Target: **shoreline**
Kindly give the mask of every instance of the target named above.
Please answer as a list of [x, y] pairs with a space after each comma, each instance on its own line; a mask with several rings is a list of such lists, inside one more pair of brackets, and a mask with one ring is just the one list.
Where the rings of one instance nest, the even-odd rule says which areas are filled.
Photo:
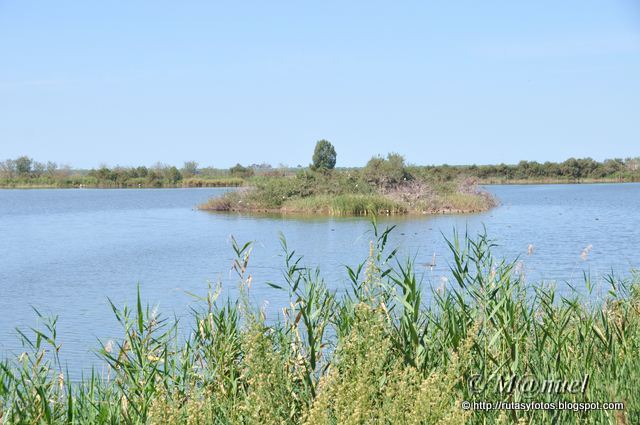
[[[224, 214], [266, 216], [281, 216], [294, 217], [298, 216], [305, 217], [368, 217], [372, 215], [371, 211], [360, 214], [332, 214], [331, 212], [318, 210], [314, 211], [283, 209], [239, 209], [221, 210], [209, 209], [198, 207], [197, 210], [209, 213]], [[417, 217], [447, 215], [455, 215], [474, 214], [486, 212], [500, 205], [497, 201], [496, 204], [486, 209], [471, 209], [467, 210], [463, 209], [445, 208], [433, 210], [421, 211], [408, 211], [401, 213], [382, 213], [374, 214], [378, 217]]]
[[243, 185], [207, 185], [191, 186], [187, 185], [163, 186], [101, 186], [97, 185], [71, 186], [38, 185], [24, 185], [8, 186], [0, 185], [0, 190], [17, 190], [40, 189], [83, 190], [84, 189], [126, 190], [133, 189], [131, 190], [144, 189], [189, 189], [234, 188], [239, 188]]
[[484, 181], [480, 179], [478, 181], [478, 185], [564, 185], [579, 185], [602, 184], [617, 184], [640, 183], [638, 180], [621, 180], [609, 179], [587, 180], [545, 180], [490, 180]]

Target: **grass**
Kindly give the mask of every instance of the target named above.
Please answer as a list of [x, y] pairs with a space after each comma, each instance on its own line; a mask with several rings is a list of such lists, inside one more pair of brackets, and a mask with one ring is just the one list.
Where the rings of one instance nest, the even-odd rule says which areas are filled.
[[[583, 289], [571, 288], [561, 294], [552, 286], [524, 281], [515, 271], [515, 262], [493, 258], [493, 243], [484, 233], [473, 237], [455, 234], [448, 242], [451, 251], [450, 284], [434, 289], [423, 283], [411, 259], [403, 259], [388, 245], [391, 228], [380, 230], [374, 222], [370, 250], [363, 263], [344, 269], [350, 283], [346, 292], [329, 291], [319, 270], [304, 267], [303, 261], [281, 237], [283, 265], [280, 280], [267, 283], [252, 282], [250, 271], [251, 244], [232, 243], [239, 294], [238, 300], [219, 299], [219, 286], [211, 286], [191, 315], [191, 335], [179, 336], [177, 321], [164, 318], [138, 300], [133, 309], [112, 306], [115, 318], [122, 326], [122, 338], [102, 344], [98, 353], [110, 370], [103, 377], [93, 372], [80, 382], [69, 383], [67, 371], [60, 365], [55, 319], [44, 319], [44, 327], [20, 334], [26, 351], [0, 363], [0, 416], [2, 424], [50, 423], [191, 424], [436, 424], [552, 423], [561, 424], [640, 424], [640, 296], [638, 276], [606, 280], [610, 290], [598, 302], [589, 297], [595, 285], [585, 276]], [[464, 401], [554, 402], [624, 402], [624, 410], [563, 411], [559, 410], [464, 411], [460, 405]], [[518, 376], [538, 379], [581, 380], [589, 375], [585, 392], [531, 393], [522, 388], [499, 392], [494, 384], [504, 377]], [[251, 285], [265, 284], [288, 295], [289, 302], [277, 320], [267, 320], [263, 311], [251, 305]]]
[[290, 199], [283, 203], [280, 210], [281, 212], [290, 213], [321, 213], [336, 216], [344, 216], [361, 215], [380, 214], [389, 215], [402, 214], [407, 212], [407, 207], [399, 202], [395, 202], [383, 196], [374, 194], [369, 195], [361, 194], [342, 194], [337, 196], [319, 195], [310, 197]]

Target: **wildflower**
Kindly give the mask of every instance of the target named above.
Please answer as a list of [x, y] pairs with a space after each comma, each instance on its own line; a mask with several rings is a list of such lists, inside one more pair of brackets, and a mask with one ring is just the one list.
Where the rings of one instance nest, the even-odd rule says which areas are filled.
[[590, 252], [591, 251], [593, 246], [590, 243], [588, 246], [583, 249], [580, 255], [581, 259], [584, 261], [586, 261]]
[[108, 353], [111, 353], [113, 350], [113, 344], [114, 344], [113, 340], [108, 340], [105, 346], [104, 347], [104, 351]]
[[527, 250], [527, 255], [531, 256], [534, 252], [534, 246], [533, 244], [529, 244]]
[[202, 319], [199, 323], [199, 330], [201, 338], [204, 340], [206, 336], [205, 331], [205, 321], [203, 320]]
[[491, 269], [489, 278], [491, 281], [495, 280], [497, 272], [497, 271], [494, 265]]
[[441, 276], [440, 279], [440, 284], [436, 290], [437, 293], [441, 295], [444, 293], [446, 285], [448, 281], [448, 278], [444, 276]]
[[120, 397], [121, 409], [123, 413], [126, 413], [128, 409], [128, 401], [124, 394]]
[[158, 305], [154, 306], [151, 312], [150, 317], [152, 321], [156, 321], [158, 316]]

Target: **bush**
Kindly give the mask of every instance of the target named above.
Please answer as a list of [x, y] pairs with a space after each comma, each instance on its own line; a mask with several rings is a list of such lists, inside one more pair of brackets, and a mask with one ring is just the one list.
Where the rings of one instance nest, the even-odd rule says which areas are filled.
[[245, 167], [238, 163], [234, 166], [229, 169], [230, 173], [232, 177], [247, 178], [252, 177], [254, 174], [254, 170], [251, 168]]
[[368, 182], [382, 188], [392, 188], [412, 178], [405, 167], [404, 158], [400, 155], [396, 153], [389, 153], [386, 159], [381, 157], [374, 157], [369, 160], [362, 172], [364, 179]]

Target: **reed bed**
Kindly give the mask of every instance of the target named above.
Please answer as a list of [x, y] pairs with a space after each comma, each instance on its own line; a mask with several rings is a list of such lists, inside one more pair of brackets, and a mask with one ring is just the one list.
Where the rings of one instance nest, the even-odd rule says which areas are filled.
[[399, 202], [392, 200], [380, 195], [350, 194], [344, 194], [335, 196], [321, 195], [304, 198], [298, 198], [289, 200], [284, 203], [280, 209], [281, 212], [288, 213], [320, 213], [335, 216], [372, 215], [390, 215], [403, 214], [407, 212], [407, 206]]
[[[449, 283], [433, 288], [421, 279], [411, 258], [402, 259], [388, 242], [392, 228], [379, 229], [373, 220], [370, 251], [361, 264], [344, 268], [350, 284], [346, 291], [329, 291], [320, 271], [306, 267], [282, 236], [282, 276], [269, 283], [252, 282], [250, 271], [251, 245], [233, 241], [234, 269], [239, 287], [239, 299], [221, 299], [219, 285], [210, 285], [191, 315], [191, 335], [179, 336], [178, 324], [143, 305], [140, 293], [133, 308], [112, 306], [114, 317], [122, 327], [122, 338], [102, 344], [98, 352], [110, 372], [103, 376], [92, 372], [80, 382], [70, 383], [59, 359], [55, 318], [42, 317], [44, 327], [19, 333], [26, 351], [0, 363], [0, 424], [68, 423], [99, 424], [487, 424], [498, 423], [541, 424], [640, 424], [640, 295], [637, 276], [607, 279], [608, 293], [596, 303], [589, 295], [595, 286], [586, 276], [582, 287], [559, 292], [552, 285], [528, 283], [515, 270], [515, 262], [493, 258], [493, 243], [484, 233], [474, 236], [454, 234], [448, 241], [451, 252]], [[564, 411], [556, 410], [500, 411], [462, 410], [462, 401], [474, 401], [624, 402], [624, 410]], [[589, 379], [583, 393], [530, 393], [519, 387], [505, 394], [489, 386], [471, 385], [513, 375], [538, 379]], [[289, 295], [290, 302], [274, 320], [252, 304], [251, 286], [266, 284]]]

